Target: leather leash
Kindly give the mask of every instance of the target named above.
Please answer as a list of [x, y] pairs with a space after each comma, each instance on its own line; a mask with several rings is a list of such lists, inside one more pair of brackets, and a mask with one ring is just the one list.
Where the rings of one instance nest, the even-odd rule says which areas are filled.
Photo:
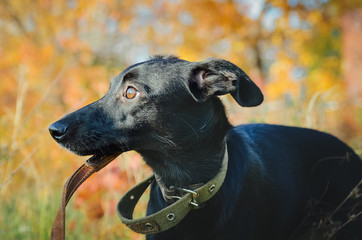
[[[172, 196], [178, 200], [167, 207], [151, 215], [138, 219], [132, 219], [133, 211], [140, 198], [147, 188], [155, 179], [155, 175], [153, 175], [131, 189], [122, 197], [117, 206], [117, 212], [122, 221], [130, 228], [136, 232], [144, 234], [158, 233], [169, 229], [175, 226], [193, 209], [199, 208], [201, 204], [213, 197], [221, 187], [224, 181], [227, 172], [228, 158], [227, 149], [225, 144], [224, 156], [221, 168], [218, 174], [211, 180], [196, 189], [177, 188], [178, 192], [183, 192], [182, 196]], [[58, 211], [51, 230], [51, 240], [65, 240], [65, 209], [70, 199], [79, 186], [95, 172], [99, 171], [116, 158], [120, 154], [114, 154], [107, 156], [94, 156], [90, 158], [79, 168], [73, 174], [66, 182], [63, 188], [62, 198], [59, 206]]]
[[99, 171], [107, 165], [116, 158], [120, 154], [114, 154], [112, 155], [97, 157], [99, 156], [93, 156], [86, 161], [81, 167], [76, 170], [73, 174], [66, 182], [63, 188], [62, 198], [52, 227], [51, 234], [51, 240], [65, 240], [65, 208], [73, 194], [81, 184], [95, 172]]
[[225, 146], [225, 152], [221, 168], [218, 174], [211, 180], [194, 190], [182, 188], [176, 188], [180, 192], [184, 192], [183, 196], [173, 196], [178, 200], [167, 207], [151, 215], [142, 218], [136, 219], [132, 217], [134, 209], [140, 198], [147, 188], [156, 179], [154, 174], [142, 182], [132, 188], [122, 197], [117, 206], [117, 211], [118, 215], [122, 221], [124, 223], [135, 232], [143, 234], [151, 234], [161, 232], [169, 229], [175, 226], [193, 209], [199, 208], [201, 204], [213, 197], [219, 190], [223, 183], [226, 175], [228, 163], [228, 157], [226, 145]]

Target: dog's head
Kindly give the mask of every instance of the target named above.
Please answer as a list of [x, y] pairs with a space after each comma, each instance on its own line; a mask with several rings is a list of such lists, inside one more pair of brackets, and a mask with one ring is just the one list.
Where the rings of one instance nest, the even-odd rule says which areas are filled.
[[121, 153], [130, 150], [155, 150], [165, 145], [176, 148], [178, 144], [175, 139], [185, 139], [191, 135], [198, 136], [199, 132], [206, 128], [208, 123], [216, 115], [214, 105], [218, 95], [230, 93], [241, 106], [258, 106], [263, 100], [263, 95], [259, 89], [241, 69], [229, 62], [221, 59], [211, 58], [201, 62], [189, 62], [170, 56], [157, 56], [147, 61], [130, 66], [112, 80], [110, 88], [107, 94], [99, 100], [68, 115], [51, 125], [49, 130], [53, 138], [61, 145], [77, 154], [82, 155]]

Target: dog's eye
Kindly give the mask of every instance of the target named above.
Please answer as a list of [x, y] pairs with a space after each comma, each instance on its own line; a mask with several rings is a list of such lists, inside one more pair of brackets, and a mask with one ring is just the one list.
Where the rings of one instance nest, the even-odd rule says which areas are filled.
[[132, 99], [136, 98], [136, 97], [138, 93], [138, 91], [133, 87], [128, 87], [126, 91], [125, 97], [128, 99]]

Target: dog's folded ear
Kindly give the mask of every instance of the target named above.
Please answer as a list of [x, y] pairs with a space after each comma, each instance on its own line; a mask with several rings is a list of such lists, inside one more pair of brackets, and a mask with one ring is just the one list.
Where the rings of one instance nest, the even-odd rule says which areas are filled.
[[202, 102], [214, 95], [222, 95], [230, 93], [239, 105], [246, 107], [256, 106], [262, 103], [263, 99], [263, 95], [260, 90], [244, 71], [232, 63], [225, 60], [214, 58], [210, 58], [202, 62], [195, 62], [188, 79], [188, 84], [191, 94], [197, 101]]

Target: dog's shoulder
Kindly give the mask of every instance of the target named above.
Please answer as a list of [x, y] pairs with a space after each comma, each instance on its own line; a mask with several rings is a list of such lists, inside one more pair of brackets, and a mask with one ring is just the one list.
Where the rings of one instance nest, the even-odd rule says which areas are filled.
[[345, 145], [341, 140], [334, 136], [328, 133], [322, 132], [314, 129], [298, 127], [280, 125], [266, 124], [244, 124], [232, 128], [227, 137], [244, 139], [246, 138], [252, 142], [259, 141], [265, 142], [276, 141], [275, 143], [281, 143], [285, 142], [294, 143], [302, 141], [308, 141], [306, 142], [314, 141], [323, 143], [323, 141], [327, 141], [328, 145], [332, 143]]
[[227, 140], [229, 147], [243, 155], [245, 157], [247, 153], [255, 158], [255, 155], [264, 162], [273, 159], [273, 162], [279, 162], [283, 161], [283, 156], [288, 156], [289, 159], [295, 159], [293, 160], [288, 160], [288, 162], [309, 159], [312, 161], [332, 156], [344, 156], [347, 154], [351, 154], [355, 155], [354, 151], [346, 144], [336, 137], [330, 134], [307, 128], [293, 127], [279, 125], [261, 124], [247, 124], [234, 127], [228, 133]]

